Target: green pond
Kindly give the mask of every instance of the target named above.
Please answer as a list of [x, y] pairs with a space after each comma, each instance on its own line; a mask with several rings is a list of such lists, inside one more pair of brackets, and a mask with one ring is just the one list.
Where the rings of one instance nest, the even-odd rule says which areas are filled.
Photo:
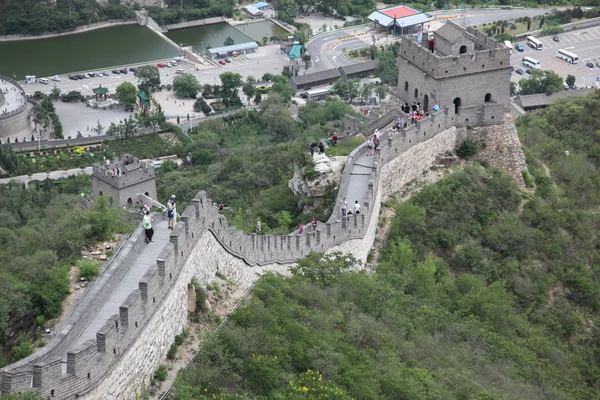
[[258, 22], [241, 25], [237, 25], [233, 27], [226, 23], [199, 26], [168, 31], [165, 35], [175, 42], [184, 46], [191, 46], [199, 52], [205, 50], [209, 45], [211, 48], [222, 47], [227, 37], [231, 37], [235, 43], [242, 43], [254, 41], [261, 42], [264, 36], [283, 35], [289, 34], [286, 30], [269, 21]]
[[179, 55], [179, 49], [146, 27], [133, 24], [110, 27], [76, 34], [52, 38], [31, 40], [0, 42], [0, 74], [19, 79], [24, 79], [25, 75], [35, 75], [39, 77], [43, 77], [79, 71], [105, 69], [110, 67], [170, 58]]

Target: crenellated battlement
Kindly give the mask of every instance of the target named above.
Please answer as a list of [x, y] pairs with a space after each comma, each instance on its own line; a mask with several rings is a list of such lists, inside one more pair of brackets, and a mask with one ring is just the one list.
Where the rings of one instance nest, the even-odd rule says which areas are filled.
[[482, 50], [476, 50], [470, 53], [466, 53], [453, 55], [440, 55], [437, 51], [432, 52], [429, 50], [426, 43], [423, 45], [412, 38], [406, 38], [401, 43], [398, 61], [399, 69], [402, 69], [404, 63], [409, 63], [413, 65], [429, 76], [435, 79], [444, 79], [467, 74], [473, 74], [487, 72], [497, 69], [507, 69], [510, 67], [509, 58], [509, 50], [503, 47], [490, 47], [486, 44]]

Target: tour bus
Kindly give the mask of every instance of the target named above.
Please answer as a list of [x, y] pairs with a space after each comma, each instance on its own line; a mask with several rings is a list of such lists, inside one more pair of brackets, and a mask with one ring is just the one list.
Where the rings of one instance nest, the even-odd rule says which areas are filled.
[[511, 42], [507, 40], [508, 41], [504, 41], [505, 46], [509, 49], [509, 54], [512, 55], [512, 53], [513, 47]]
[[574, 64], [578, 63], [579, 59], [579, 57], [575, 54], [562, 49], [561, 49], [557, 51], [556, 56], [557, 57], [569, 63]]
[[540, 69], [541, 67], [541, 62], [530, 57], [523, 57], [522, 60], [522, 64], [528, 67], [536, 69]]
[[532, 36], [528, 36], [526, 39], [528, 45], [534, 49], [538, 50], [542, 50], [543, 48], [543, 43], [537, 39]]

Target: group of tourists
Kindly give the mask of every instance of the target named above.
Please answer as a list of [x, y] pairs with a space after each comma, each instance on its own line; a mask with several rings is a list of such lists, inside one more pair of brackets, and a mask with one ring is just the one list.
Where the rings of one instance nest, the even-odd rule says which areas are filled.
[[368, 138], [366, 143], [367, 151], [367, 156], [372, 156], [374, 155], [374, 151], [379, 147], [380, 143], [380, 133], [378, 129], [375, 129], [375, 130], [372, 136]]
[[411, 106], [407, 103], [401, 106], [401, 110], [408, 115], [411, 121], [411, 124], [415, 124], [416, 122], [421, 120], [424, 118], [429, 116], [429, 113], [424, 110], [420, 102], [413, 102], [413, 105]]
[[348, 216], [353, 214], [357, 214], [357, 215], [361, 213], [361, 207], [357, 199], [350, 210], [348, 208], [348, 204], [345, 198], [343, 198], [340, 204], [341, 213], [343, 217]]
[[[153, 242], [152, 237], [153, 239], [154, 231], [152, 225], [152, 218], [150, 214], [151, 209], [149, 205], [143, 204], [142, 208], [143, 208], [144, 215], [142, 223], [145, 231], [145, 243], [149, 243]], [[167, 215], [168, 221], [168, 229], [173, 230], [174, 228], [175, 219], [177, 214], [176, 209], [176, 197], [173, 193], [169, 199], [165, 211]]]

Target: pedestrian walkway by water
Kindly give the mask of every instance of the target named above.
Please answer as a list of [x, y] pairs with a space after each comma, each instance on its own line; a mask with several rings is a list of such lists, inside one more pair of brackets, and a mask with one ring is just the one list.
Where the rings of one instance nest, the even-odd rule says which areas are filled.
[[138, 289], [139, 282], [150, 266], [154, 265], [160, 253], [169, 241], [171, 230], [167, 229], [167, 221], [162, 221], [152, 225], [155, 231], [152, 243], [148, 243], [132, 264], [129, 270], [117, 286], [113, 288], [113, 292], [109, 299], [98, 311], [90, 321], [85, 329], [74, 343], [73, 348], [88, 340], [96, 338], [96, 334], [106, 323], [109, 318], [114, 315], [119, 313], [119, 307], [134, 290]]

